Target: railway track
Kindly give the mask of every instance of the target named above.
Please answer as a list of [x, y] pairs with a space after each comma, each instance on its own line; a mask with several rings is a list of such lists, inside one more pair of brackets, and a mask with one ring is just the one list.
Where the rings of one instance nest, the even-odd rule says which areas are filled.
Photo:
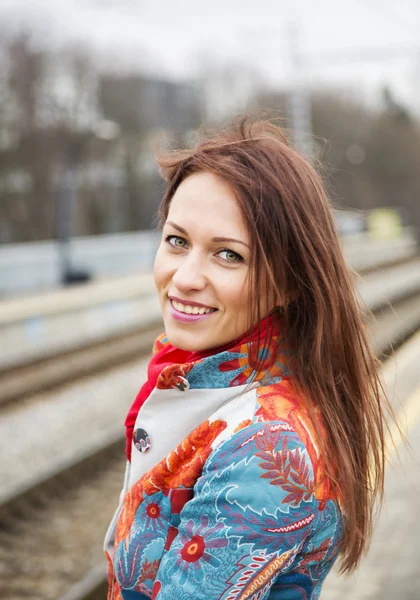
[[100, 372], [128, 362], [135, 357], [139, 357], [151, 351], [151, 340], [155, 339], [162, 331], [162, 323], [160, 317], [156, 317], [146, 326], [132, 328], [121, 332], [106, 339], [93, 342], [72, 349], [23, 364], [0, 370], [0, 408], [23, 398], [27, 400], [33, 395], [54, 389]]
[[[3, 500], [0, 509], [0, 589], [5, 600], [21, 600], [26, 597], [35, 600], [95, 600], [104, 597], [104, 562], [100, 542], [117, 503], [124, 464], [124, 443], [121, 426], [119, 434], [52, 471], [41, 480], [29, 484]], [[420, 325], [420, 290], [412, 285], [394, 294], [394, 303], [390, 307], [389, 300], [372, 292], [367, 303], [374, 309], [376, 318], [370, 325], [377, 354], [384, 359], [410, 336]], [[135, 333], [134, 337], [141, 338], [141, 343], [136, 339], [129, 354], [131, 358], [140, 351], [148, 352], [156, 330], [154, 326], [147, 330]], [[13, 404], [3, 408], [3, 413], [13, 410]], [[99, 371], [94, 377], [103, 377]], [[59, 385], [57, 376], [54, 385]], [[104, 368], [105, 360], [100, 369]]]

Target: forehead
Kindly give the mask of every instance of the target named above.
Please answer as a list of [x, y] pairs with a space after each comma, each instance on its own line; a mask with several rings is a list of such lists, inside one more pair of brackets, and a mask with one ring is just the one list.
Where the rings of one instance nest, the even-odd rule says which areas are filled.
[[234, 192], [226, 182], [212, 174], [207, 172], [200, 172], [187, 177], [180, 185], [172, 198], [167, 218], [186, 229], [190, 234], [190, 229], [206, 232], [215, 236], [234, 237], [240, 235], [244, 242], [248, 240], [247, 228]]

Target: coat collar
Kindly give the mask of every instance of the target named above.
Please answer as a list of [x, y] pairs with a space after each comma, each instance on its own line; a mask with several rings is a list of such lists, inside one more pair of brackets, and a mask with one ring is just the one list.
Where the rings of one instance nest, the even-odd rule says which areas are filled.
[[[289, 376], [288, 366], [288, 353], [285, 343], [283, 323], [281, 316], [276, 316], [276, 322], [275, 333], [266, 345], [261, 344], [249, 334], [240, 338], [230, 347], [214, 354], [180, 364], [172, 364], [164, 368], [158, 378], [156, 386], [158, 389], [179, 388], [205, 389], [226, 388], [246, 385], [256, 381], [269, 385], [280, 381], [284, 378]], [[171, 344], [164, 333], [155, 343], [155, 350], [159, 351]], [[255, 369], [256, 363], [255, 356], [262, 360], [262, 370], [256, 373]]]

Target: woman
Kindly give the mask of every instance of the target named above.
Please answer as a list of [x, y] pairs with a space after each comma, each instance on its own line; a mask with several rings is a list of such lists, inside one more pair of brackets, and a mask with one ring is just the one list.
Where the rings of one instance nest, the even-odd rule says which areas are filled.
[[280, 127], [246, 118], [229, 129], [204, 137], [193, 150], [174, 152], [158, 159], [168, 184], [161, 206], [162, 238], [155, 262], [154, 273], [166, 332], [156, 341], [147, 379], [127, 416], [127, 468], [121, 503], [108, 532], [105, 546], [111, 570], [109, 598], [129, 600], [140, 599], [318, 599], [325, 577], [340, 554], [342, 572], [354, 570], [371, 536], [374, 499], [383, 493], [384, 455], [383, 404], [390, 405], [381, 392], [377, 359], [372, 355], [353, 287], [352, 276], [344, 262], [329, 205], [320, 179], [311, 166], [288, 146]]

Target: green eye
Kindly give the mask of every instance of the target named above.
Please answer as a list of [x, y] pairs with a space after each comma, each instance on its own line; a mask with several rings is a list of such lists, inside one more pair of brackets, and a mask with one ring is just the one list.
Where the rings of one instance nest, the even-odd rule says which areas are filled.
[[169, 235], [165, 238], [165, 242], [166, 242], [172, 246], [172, 247], [181, 248], [185, 247], [186, 241], [184, 238], [174, 235]]
[[225, 261], [230, 263], [241, 262], [243, 259], [239, 254], [233, 251], [229, 250], [225, 249], [227, 250], [222, 250], [218, 253]]

